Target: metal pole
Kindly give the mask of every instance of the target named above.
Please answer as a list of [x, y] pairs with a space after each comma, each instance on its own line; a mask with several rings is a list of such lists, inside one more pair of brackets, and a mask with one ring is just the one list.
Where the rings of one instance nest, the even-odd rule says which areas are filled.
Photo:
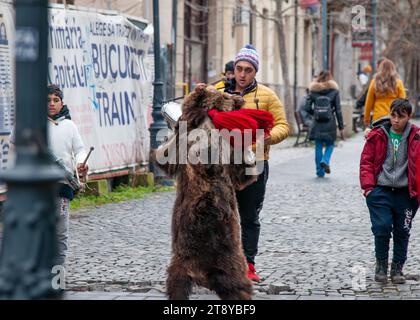
[[323, 68], [324, 70], [328, 69], [328, 63], [327, 44], [327, 0], [322, 0], [322, 56]]
[[312, 18], [312, 57], [313, 57], [311, 61], [311, 81], [315, 74], [316, 65], [317, 67], [318, 65], [318, 49], [316, 45], [316, 40], [318, 37], [318, 23], [315, 18]]
[[16, 123], [15, 136], [16, 164], [12, 169], [4, 173], [1, 178], [7, 183], [8, 191], [4, 211], [4, 236], [0, 253], [0, 299], [37, 299], [58, 297], [61, 293], [53, 287], [53, 267], [57, 252], [56, 225], [57, 216], [56, 193], [57, 182], [64, 175], [51, 161], [47, 155], [47, 65], [48, 0], [16, 0], [16, 7], [16, 104]]
[[297, 62], [298, 36], [298, 0], [295, 0], [295, 21], [294, 28], [295, 26], [294, 41], [294, 89], [293, 87], [294, 93], [294, 109], [296, 112], [297, 108], [297, 66], [298, 60]]
[[[149, 131], [151, 136], [151, 150], [157, 149], [160, 143], [156, 138], [158, 132], [163, 129], [167, 129], [167, 125], [161, 113], [162, 104], [163, 98], [163, 84], [161, 72], [160, 45], [159, 8], [159, 0], [153, 0], [153, 15], [154, 37], [154, 53], [155, 73], [153, 101], [153, 109], [152, 114], [153, 122], [150, 127]], [[158, 169], [151, 164], [151, 171], [155, 173], [155, 176], [160, 176], [163, 174]]]
[[252, 44], [253, 44], [253, 5], [252, 0], [249, 0], [250, 9], [249, 12], [250, 16], [249, 17], [250, 20], [249, 25], [249, 43]]
[[175, 97], [176, 93], [176, 74], [177, 52], [177, 25], [178, 19], [177, 21], [178, 13], [178, 0], [173, 0], [172, 3], [172, 41], [173, 45], [172, 66], [172, 92], [171, 90], [172, 97]]
[[376, 32], [377, 34], [377, 0], [372, 0], [372, 9], [373, 23], [372, 42], [372, 74], [375, 74], [376, 72], [376, 63], [377, 59], [376, 54], [376, 41], [377, 37]]

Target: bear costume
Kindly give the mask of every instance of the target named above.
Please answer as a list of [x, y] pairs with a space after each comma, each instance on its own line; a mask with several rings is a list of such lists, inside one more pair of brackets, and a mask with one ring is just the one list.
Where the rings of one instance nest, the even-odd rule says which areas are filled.
[[[209, 115], [209, 110], [227, 111], [238, 110], [244, 103], [243, 98], [218, 91], [213, 86], [199, 85], [184, 100], [182, 107], [182, 114], [172, 136], [156, 150], [151, 153], [151, 159], [156, 166], [171, 176], [176, 177], [177, 193], [172, 215], [172, 257], [167, 272], [166, 291], [169, 299], [188, 299], [194, 283], [214, 291], [221, 299], [236, 300], [250, 300], [253, 292], [252, 283], [247, 277], [248, 269], [241, 242], [240, 218], [237, 205], [235, 190], [240, 190], [257, 180], [255, 160], [242, 159], [238, 165], [233, 162], [234, 146], [226, 139], [221, 136], [216, 147], [210, 136], [215, 127]], [[196, 160], [181, 161], [182, 153], [195, 156]], [[181, 137], [180, 128], [185, 124], [189, 137]], [[218, 157], [218, 163], [204, 161], [213, 154]], [[217, 152], [216, 148], [220, 150], [226, 147], [229, 152]], [[252, 174], [245, 174], [246, 170], [254, 170]], [[186, 146], [186, 150], [179, 149], [181, 145]], [[246, 158], [247, 152], [241, 157]]]

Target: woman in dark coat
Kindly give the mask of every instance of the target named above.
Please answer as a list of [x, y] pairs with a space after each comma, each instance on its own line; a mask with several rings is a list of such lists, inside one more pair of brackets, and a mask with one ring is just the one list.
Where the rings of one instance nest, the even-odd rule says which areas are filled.
[[[330, 72], [327, 70], [320, 72], [315, 81], [311, 83], [309, 89], [310, 93], [306, 103], [301, 110], [303, 120], [307, 126], [311, 128], [309, 139], [315, 141], [315, 153], [316, 173], [318, 177], [324, 177], [325, 173], [329, 174], [331, 172], [330, 167], [330, 160], [334, 147], [334, 143], [337, 137], [337, 123], [342, 137], [344, 127], [340, 101], [339, 88], [336, 82], [334, 81]], [[318, 116], [321, 114], [319, 110], [325, 111], [326, 116]], [[322, 109], [317, 107], [323, 103]], [[328, 99], [322, 98], [327, 97]]]

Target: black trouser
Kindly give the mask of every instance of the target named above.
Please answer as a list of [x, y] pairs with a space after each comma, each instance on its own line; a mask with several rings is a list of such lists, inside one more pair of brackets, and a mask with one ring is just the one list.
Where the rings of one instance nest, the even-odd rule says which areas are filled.
[[408, 188], [401, 189], [378, 186], [367, 195], [366, 201], [370, 212], [370, 216], [372, 224], [372, 231], [375, 237], [375, 255], [378, 260], [388, 260], [389, 244], [392, 232], [393, 235], [393, 263], [404, 264], [407, 258], [407, 251], [412, 221], [418, 208], [418, 202], [416, 197], [410, 198]]
[[262, 208], [266, 189], [266, 184], [268, 179], [269, 171], [268, 161], [264, 160], [264, 171], [258, 176], [258, 180], [251, 185], [240, 191], [236, 192], [236, 194], [239, 210], [241, 220], [242, 240], [244, 251], [247, 261], [254, 264], [255, 263], [254, 259], [258, 251], [258, 244], [260, 229], [259, 214]]

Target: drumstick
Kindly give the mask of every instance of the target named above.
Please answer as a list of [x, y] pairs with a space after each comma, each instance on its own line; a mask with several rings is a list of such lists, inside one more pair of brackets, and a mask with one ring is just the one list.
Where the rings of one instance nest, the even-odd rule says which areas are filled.
[[[90, 147], [90, 149], [85, 159], [82, 164], [83, 168], [86, 165], [87, 161], [91, 154], [94, 149], [94, 147]], [[80, 182], [80, 179], [79, 174], [77, 169], [76, 171], [77, 177]], [[86, 176], [85, 176], [81, 178], [83, 181], [84, 183], [86, 180], [85, 181], [86, 177]]]
[[85, 166], [87, 161], [91, 154], [94, 149], [94, 147], [90, 147], [89, 153], [87, 155], [83, 163], [82, 162], [82, 166]]

